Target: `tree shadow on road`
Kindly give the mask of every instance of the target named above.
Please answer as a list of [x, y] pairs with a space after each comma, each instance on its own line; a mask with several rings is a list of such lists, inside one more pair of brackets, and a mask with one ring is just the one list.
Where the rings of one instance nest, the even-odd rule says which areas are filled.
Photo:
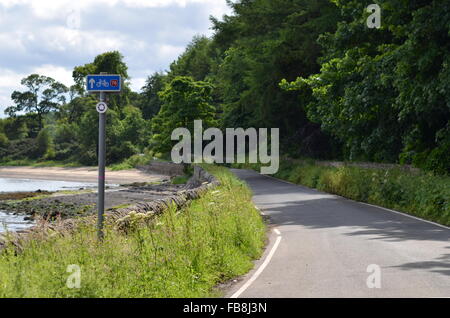
[[[422, 221], [377, 207], [371, 206], [304, 187], [291, 184], [281, 181], [263, 177], [253, 172], [246, 171], [236, 173], [250, 185], [254, 193], [254, 201], [271, 219], [273, 223], [280, 225], [298, 225], [311, 229], [334, 229], [341, 228], [348, 232], [343, 235], [352, 236], [362, 236], [368, 240], [381, 240], [394, 243], [405, 241], [436, 241], [438, 246], [448, 245], [450, 241], [450, 229]], [[433, 260], [421, 262], [414, 262], [396, 266], [405, 270], [426, 269], [445, 275], [450, 275], [450, 254], [445, 254]]]

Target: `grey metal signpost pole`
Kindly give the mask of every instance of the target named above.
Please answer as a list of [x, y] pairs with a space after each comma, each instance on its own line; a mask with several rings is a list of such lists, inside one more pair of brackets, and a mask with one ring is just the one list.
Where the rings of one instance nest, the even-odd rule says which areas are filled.
[[99, 132], [98, 155], [98, 214], [97, 231], [99, 240], [103, 240], [104, 236], [104, 221], [105, 199], [105, 168], [106, 146], [105, 138], [106, 136], [106, 112], [108, 108], [106, 101], [106, 93], [120, 93], [122, 86], [122, 79], [120, 75], [108, 74], [103, 72], [99, 75], [87, 75], [86, 80], [86, 88], [89, 93], [99, 93], [100, 102], [98, 103], [96, 107], [99, 114]]
[[[98, 219], [97, 230], [99, 240], [103, 240], [104, 236], [103, 230], [104, 220], [104, 214], [105, 192], [105, 168], [106, 146], [105, 138], [106, 132], [106, 112], [102, 113], [99, 113], [99, 134], [98, 157]], [[100, 92], [100, 102], [106, 102], [106, 92]]]

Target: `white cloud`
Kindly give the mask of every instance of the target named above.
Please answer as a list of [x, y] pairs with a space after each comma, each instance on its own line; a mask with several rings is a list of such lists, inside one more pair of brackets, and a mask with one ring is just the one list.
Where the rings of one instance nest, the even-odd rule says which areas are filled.
[[110, 34], [104, 34], [104, 32], [92, 31], [94, 32], [83, 32], [79, 30], [74, 30], [61, 27], [51, 27], [44, 29], [43, 34], [39, 37], [50, 51], [68, 52], [84, 48], [83, 51], [89, 54], [97, 54], [95, 53], [116, 50], [122, 50], [125, 46], [125, 42], [129, 40], [123, 35], [113, 32]]
[[140, 91], [141, 89], [145, 84], [147, 78], [145, 77], [140, 77], [138, 78], [133, 78], [132, 77], [130, 86], [133, 91]]
[[151, 70], [166, 71], [171, 63], [183, 51], [194, 35], [201, 34], [211, 35], [209, 15], [221, 16], [229, 11], [224, 0], [59, 0], [0, 0], [0, 117], [5, 106], [9, 106], [11, 102], [9, 98], [13, 90], [20, 89], [20, 80], [33, 72], [53, 77], [67, 85], [71, 85], [71, 72], [73, 67], [91, 62], [99, 54], [109, 51], [117, 50], [122, 53], [129, 68], [132, 88], [138, 90], [142, 87]]
[[50, 65], [43, 65], [32, 69], [31, 69], [29, 73], [18, 73], [8, 69], [0, 69], [0, 118], [5, 117], [4, 113], [4, 109], [9, 106], [13, 105], [12, 101], [10, 97], [14, 90], [21, 91], [25, 88], [20, 85], [22, 79], [33, 73], [47, 76], [53, 78], [58, 81], [69, 87], [74, 84], [71, 70], [60, 66]]
[[33, 71], [33, 73], [40, 74], [50, 77], [62, 83], [68, 87], [69, 87], [74, 84], [74, 82], [72, 76], [72, 70], [60, 66], [50, 65], [45, 65], [37, 67]]
[[11, 70], [5, 69], [0, 69], [0, 88], [9, 88], [13, 87], [17, 88], [20, 87], [20, 82], [23, 77], [22, 74], [17, 73]]
[[184, 52], [185, 48], [184, 46], [177, 46], [165, 44], [162, 44], [158, 46], [158, 53], [160, 57], [168, 57], [171, 59], [176, 59], [180, 54]]
[[226, 9], [226, 4], [224, 0], [79, 0], [75, 2], [71, 0], [0, 0], [0, 5], [9, 8], [22, 5], [28, 6], [32, 8], [37, 17], [45, 19], [53, 18], [56, 16], [60, 16], [74, 10], [88, 10], [94, 7], [114, 7], [122, 5], [128, 8], [159, 8], [176, 6], [184, 8], [188, 5], [193, 4], [203, 4], [215, 9], [222, 8], [221, 12]]
[[24, 76], [11, 70], [5, 69], [0, 68], [0, 118], [5, 117], [4, 113], [4, 109], [12, 105], [12, 102], [10, 97], [13, 91], [21, 89], [20, 82]]

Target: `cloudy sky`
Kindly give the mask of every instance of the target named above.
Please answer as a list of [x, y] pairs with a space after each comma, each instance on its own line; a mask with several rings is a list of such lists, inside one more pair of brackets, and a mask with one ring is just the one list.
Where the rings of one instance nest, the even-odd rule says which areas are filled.
[[138, 90], [142, 87], [147, 76], [155, 71], [166, 70], [171, 62], [181, 53], [194, 35], [200, 34], [211, 35], [209, 15], [219, 17], [230, 12], [224, 0], [0, 0], [0, 116], [3, 117], [4, 108], [11, 105], [10, 95], [15, 90], [20, 89], [20, 79], [30, 74], [35, 73], [52, 77], [68, 86], [72, 84], [71, 74], [73, 67], [91, 62], [97, 55], [106, 51], [118, 50], [125, 56], [133, 89]]

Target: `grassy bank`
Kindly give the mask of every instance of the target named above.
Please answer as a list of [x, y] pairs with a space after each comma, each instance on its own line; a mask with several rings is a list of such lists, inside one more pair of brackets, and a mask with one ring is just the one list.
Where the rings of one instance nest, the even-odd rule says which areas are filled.
[[[358, 201], [364, 202], [404, 212], [422, 218], [450, 226], [450, 176], [436, 176], [428, 173], [412, 173], [397, 169], [372, 169], [346, 166], [337, 168], [316, 165], [312, 162], [282, 162], [279, 170], [275, 177], [322, 191], [335, 194]], [[242, 168], [253, 168], [259, 172], [259, 165], [238, 165]]]
[[138, 166], [143, 165], [149, 164], [153, 159], [153, 153], [148, 153], [150, 154], [134, 155], [120, 163], [113, 164], [108, 166], [108, 168], [112, 171], [116, 171], [127, 170], [135, 168]]
[[[192, 203], [181, 211], [170, 209], [155, 220], [146, 220], [143, 215], [134, 215], [132, 228], [126, 233], [121, 232], [110, 226], [106, 229], [106, 237], [103, 243], [97, 243], [94, 226], [83, 226], [74, 235], [55, 236], [44, 242], [34, 241], [26, 244], [22, 253], [16, 254], [11, 248], [0, 255], [0, 297], [205, 297], [218, 295], [214, 288], [219, 283], [247, 272], [252, 266], [252, 260], [260, 256], [265, 238], [265, 227], [263, 221], [251, 202], [251, 193], [247, 186], [239, 181], [226, 168], [207, 167], [223, 184]], [[69, 289], [65, 284], [71, 273], [67, 272], [68, 266], [74, 264], [81, 267], [81, 288]]]
[[[4, 161], [0, 160], [0, 166], [8, 167], [15, 166], [43, 167], [50, 167], [71, 168], [82, 167], [87, 166], [78, 162], [69, 160], [64, 161], [48, 160], [38, 160], [24, 159], [22, 160], [10, 160]], [[107, 168], [111, 171], [117, 171], [128, 170], [136, 168], [136, 167], [146, 165], [155, 160], [159, 160], [164, 161], [161, 159], [155, 159], [155, 158], [152, 152], [144, 154], [137, 154], [130, 157], [126, 159], [121, 162], [108, 165]]]
[[82, 165], [78, 163], [74, 162], [66, 161], [55, 161], [49, 160], [45, 161], [35, 160], [26, 159], [24, 160], [16, 160], [4, 161], [0, 161], [0, 166], [21, 166], [42, 167], [60, 167], [64, 168], [81, 167]]
[[[77, 167], [81, 167], [85, 166], [78, 162], [68, 160], [64, 161], [48, 160], [38, 160], [25, 159], [19, 160], [0, 161], [0, 166], [19, 166], [42, 167], [59, 167], [66, 168]], [[135, 168], [138, 166], [147, 164], [154, 159], [152, 154], [143, 154], [141, 155], [137, 154], [119, 163], [111, 164], [107, 168], [112, 171], [116, 171], [127, 170]]]

